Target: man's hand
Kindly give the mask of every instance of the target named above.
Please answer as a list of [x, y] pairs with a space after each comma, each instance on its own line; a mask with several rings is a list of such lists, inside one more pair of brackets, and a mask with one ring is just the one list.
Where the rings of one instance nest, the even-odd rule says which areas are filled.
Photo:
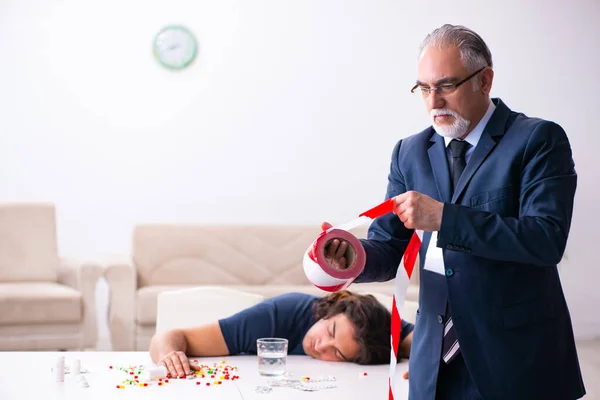
[[403, 375], [403, 379], [408, 380], [409, 378], [409, 371], [406, 371]]
[[[349, 247], [349, 243], [343, 240], [334, 239], [326, 245], [325, 251], [325, 255], [326, 261], [331, 267], [338, 269], [344, 269], [348, 268], [348, 261], [345, 255]], [[322, 222], [321, 229], [325, 231], [333, 226], [326, 222]]]
[[183, 378], [190, 374], [190, 370], [199, 370], [199, 366], [190, 364], [188, 359], [185, 353], [181, 351], [172, 351], [160, 358], [157, 364], [166, 367], [168, 373], [172, 377], [179, 377]]
[[408, 191], [394, 198], [396, 206], [394, 212], [408, 229], [416, 229], [430, 232], [439, 231], [440, 229], [444, 204], [426, 195], [413, 191]]

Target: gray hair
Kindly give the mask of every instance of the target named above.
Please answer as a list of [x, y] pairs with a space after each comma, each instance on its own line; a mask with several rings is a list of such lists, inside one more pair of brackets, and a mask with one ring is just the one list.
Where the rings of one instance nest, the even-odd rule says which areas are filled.
[[436, 46], [440, 47], [451, 46], [455, 46], [459, 49], [461, 57], [466, 68], [472, 72], [487, 66], [493, 67], [491, 53], [488, 47], [481, 37], [475, 32], [461, 25], [454, 25], [446, 24], [428, 34], [421, 44], [419, 51], [419, 58], [424, 49], [429, 46]]

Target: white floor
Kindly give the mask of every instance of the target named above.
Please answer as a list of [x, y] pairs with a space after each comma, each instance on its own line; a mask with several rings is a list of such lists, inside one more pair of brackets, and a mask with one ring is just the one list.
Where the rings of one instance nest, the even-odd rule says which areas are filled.
[[[577, 343], [579, 359], [587, 392], [585, 399], [594, 400], [600, 400], [600, 338], [593, 340], [578, 340]], [[98, 309], [98, 321], [99, 337], [96, 350], [101, 351], [110, 351], [111, 347], [108, 326], [106, 318], [108, 305], [108, 288], [105, 281], [101, 280], [98, 285], [96, 298]]]

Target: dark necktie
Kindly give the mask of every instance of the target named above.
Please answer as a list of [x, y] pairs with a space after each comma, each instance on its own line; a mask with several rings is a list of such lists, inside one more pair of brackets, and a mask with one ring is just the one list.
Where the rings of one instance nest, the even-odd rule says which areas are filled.
[[[459, 354], [460, 348], [449, 308], [448, 309], [448, 318], [445, 324], [443, 333], [442, 354], [443, 361], [448, 364]], [[465, 168], [466, 164], [465, 154], [470, 145], [465, 141], [461, 141], [454, 139], [449, 144], [452, 155], [452, 191], [454, 192], [460, 177]]]
[[460, 141], [454, 138], [449, 144], [452, 156], [452, 188], [453, 193], [457, 185], [459, 179], [465, 168], [466, 164], [465, 154], [470, 146], [468, 142], [464, 141]]

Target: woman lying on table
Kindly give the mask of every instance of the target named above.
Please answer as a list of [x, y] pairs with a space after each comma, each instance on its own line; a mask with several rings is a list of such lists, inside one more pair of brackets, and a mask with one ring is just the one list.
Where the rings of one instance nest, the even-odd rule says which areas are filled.
[[[149, 349], [152, 360], [158, 365], [164, 365], [171, 375], [182, 377], [197, 367], [190, 364], [187, 357], [211, 357], [244, 354], [257, 354], [257, 339], [267, 337], [288, 338], [288, 355], [307, 355], [323, 361], [344, 361], [362, 364], [381, 364], [390, 362], [390, 336], [391, 314], [374, 296], [355, 294], [345, 290], [321, 298], [303, 293], [289, 293], [266, 300], [231, 316], [206, 325], [183, 329], [175, 329], [153, 336]], [[402, 320], [399, 354], [409, 357], [414, 325]]]

